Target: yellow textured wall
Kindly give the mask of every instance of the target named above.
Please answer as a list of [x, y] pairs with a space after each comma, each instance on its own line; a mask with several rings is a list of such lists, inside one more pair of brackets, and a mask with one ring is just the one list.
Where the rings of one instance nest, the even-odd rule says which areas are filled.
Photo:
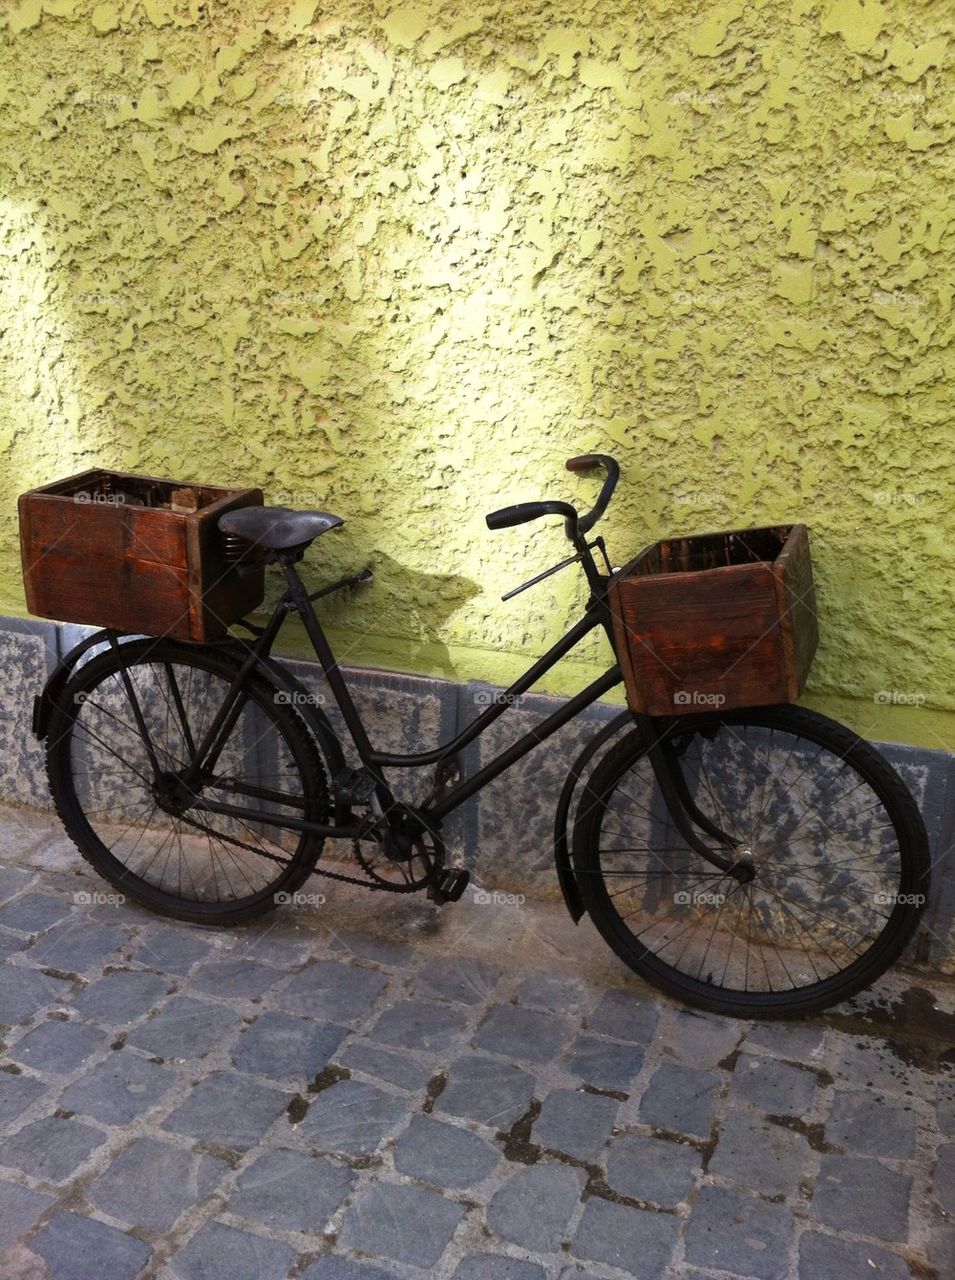
[[0, 441], [3, 456], [0, 608], [22, 612], [13, 497], [24, 488], [96, 463], [205, 481], [262, 483], [269, 499], [326, 507], [347, 517], [347, 529], [320, 541], [312, 558], [335, 570], [373, 560], [379, 576], [372, 595], [333, 614], [346, 659], [502, 681], [562, 630], [583, 594], [566, 574], [503, 607], [497, 595], [564, 552], [558, 525], [488, 534], [481, 515], [504, 502], [546, 496], [592, 499], [596, 484], [563, 473], [565, 457], [596, 446], [619, 456], [625, 476], [605, 530], [617, 561], [664, 534], [805, 517], [813, 529], [823, 633], [811, 696], [869, 731], [940, 746], [953, 738], [952, 457], [952, 277], [950, 5], [853, 0], [731, 3], [514, 0], [481, 3], [135, 1], [23, 0], [0, 14]]

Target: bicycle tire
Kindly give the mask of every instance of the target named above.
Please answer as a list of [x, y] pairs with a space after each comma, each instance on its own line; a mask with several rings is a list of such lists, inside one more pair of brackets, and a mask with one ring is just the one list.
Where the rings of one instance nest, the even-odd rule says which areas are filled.
[[[111, 648], [91, 658], [71, 676], [52, 708], [47, 739], [46, 764], [53, 801], [66, 831], [88, 863], [115, 889], [155, 912], [189, 922], [222, 925], [242, 923], [274, 909], [284, 897], [294, 894], [311, 874], [322, 851], [324, 838], [309, 832], [300, 833], [280, 872], [253, 891], [229, 900], [196, 900], [164, 889], [124, 864], [104, 841], [86, 811], [77, 783], [80, 770], [74, 761], [74, 748], [83, 749], [77, 735], [88, 707], [104, 706], [108, 695], [118, 702], [120, 683], [110, 693], [104, 688], [110, 680], [121, 681], [120, 657]], [[246, 687], [247, 707], [264, 717], [277, 736], [276, 752], [283, 743], [296, 771], [301, 788], [303, 817], [316, 822], [329, 822], [330, 802], [327, 772], [314, 740], [291, 705], [282, 703], [271, 685], [253, 672]], [[134, 676], [137, 668], [169, 665], [219, 679], [226, 688], [238, 671], [238, 662], [217, 650], [163, 640], [130, 641], [122, 646], [122, 661]], [[102, 743], [107, 758], [135, 750], [128, 721], [122, 723], [112, 746]], [[227, 847], [233, 837], [216, 830], [216, 842]], [[220, 856], [208, 834], [209, 857], [214, 864]], [[192, 823], [184, 819], [185, 836], [192, 836]], [[276, 858], [271, 850], [261, 855], [260, 862]], [[280, 831], [287, 841], [296, 838]]]
[[[626, 891], [617, 887], [623, 874], [601, 861], [601, 829], [625, 778], [639, 761], [646, 761], [644, 742], [638, 729], [627, 735], [599, 763], [583, 791], [574, 826], [573, 864], [582, 899], [596, 928], [625, 965], [654, 986], [690, 1005], [737, 1017], [769, 1018], [802, 1016], [832, 1006], [872, 983], [898, 958], [914, 934], [929, 888], [930, 866], [927, 834], [915, 801], [898, 774], [876, 750], [842, 725], [806, 709], [784, 705], [718, 714], [692, 716], [672, 721], [667, 731], [677, 741], [705, 738], [711, 744], [724, 730], [749, 728], [777, 733], [814, 745], [835, 755], [843, 773], [848, 768], [874, 793], [886, 814], [898, 847], [898, 887], [891, 913], [870, 946], [852, 962], [825, 977], [787, 990], [741, 990], [712, 981], [712, 974], [690, 974], [656, 954], [635, 933], [614, 901]], [[650, 896], [650, 860], [647, 856], [643, 883], [633, 890], [634, 896]], [[839, 858], [828, 865], [836, 879], [847, 877]], [[773, 790], [779, 780], [767, 766], [763, 785]], [[742, 951], [748, 977], [752, 936]], [[879, 837], [882, 849], [891, 844], [891, 837]], [[607, 839], [604, 860], [610, 863], [611, 848]], [[773, 844], [775, 866], [784, 864]], [[768, 964], [765, 978], [772, 987]], [[755, 893], [750, 892], [750, 916]], [[672, 866], [657, 874], [667, 876]]]

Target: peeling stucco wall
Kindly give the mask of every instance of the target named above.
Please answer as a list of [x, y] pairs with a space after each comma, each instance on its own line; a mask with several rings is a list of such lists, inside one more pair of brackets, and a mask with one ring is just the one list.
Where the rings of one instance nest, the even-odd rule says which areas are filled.
[[[565, 553], [558, 525], [488, 534], [482, 513], [509, 501], [549, 496], [592, 501], [596, 483], [565, 474], [564, 458], [596, 446], [619, 457], [625, 476], [604, 529], [617, 562], [664, 534], [805, 517], [812, 527], [824, 634], [812, 681], [816, 705], [838, 707], [868, 732], [941, 745], [955, 709], [951, 410], [953, 94], [948, 5], [849, 0], [717, 3], [534, 0], [393, 5], [386, 0], [202, 3], [198, 0], [24, 0], [0, 13], [0, 608], [22, 612], [13, 499], [22, 489], [94, 464], [209, 481], [262, 483], [270, 500], [324, 507], [347, 517], [347, 529], [318, 543], [312, 561], [328, 571], [375, 562], [375, 592], [332, 614], [347, 659], [503, 682], [564, 628], [584, 593], [566, 574], [503, 606], [498, 594]], [[878, 691], [925, 699], [922, 707], [875, 704]], [[601, 660], [596, 644], [561, 686]]]

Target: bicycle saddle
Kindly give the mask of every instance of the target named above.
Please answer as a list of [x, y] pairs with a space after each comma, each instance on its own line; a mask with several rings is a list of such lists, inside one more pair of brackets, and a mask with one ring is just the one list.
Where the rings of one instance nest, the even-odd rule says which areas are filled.
[[342, 519], [332, 514], [318, 511], [296, 511], [281, 507], [247, 507], [227, 512], [219, 518], [218, 527], [223, 533], [236, 535], [267, 550], [280, 550], [305, 545], [323, 533], [344, 523]]

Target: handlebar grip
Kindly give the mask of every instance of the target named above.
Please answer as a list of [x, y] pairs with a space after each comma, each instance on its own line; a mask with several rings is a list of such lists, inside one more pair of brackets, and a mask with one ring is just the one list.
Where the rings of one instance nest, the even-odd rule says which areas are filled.
[[558, 501], [541, 501], [538, 502], [521, 503], [492, 512], [485, 517], [488, 528], [494, 530], [511, 527], [548, 515], [560, 515], [576, 529], [577, 511], [569, 504]]
[[577, 456], [567, 460], [565, 466], [568, 471], [575, 472], [580, 472], [593, 470], [598, 468], [603, 465], [604, 459], [603, 455], [591, 454]]
[[488, 514], [485, 519], [488, 529], [497, 530], [515, 526], [537, 518], [544, 513], [541, 511], [542, 503], [523, 503], [504, 508]]

